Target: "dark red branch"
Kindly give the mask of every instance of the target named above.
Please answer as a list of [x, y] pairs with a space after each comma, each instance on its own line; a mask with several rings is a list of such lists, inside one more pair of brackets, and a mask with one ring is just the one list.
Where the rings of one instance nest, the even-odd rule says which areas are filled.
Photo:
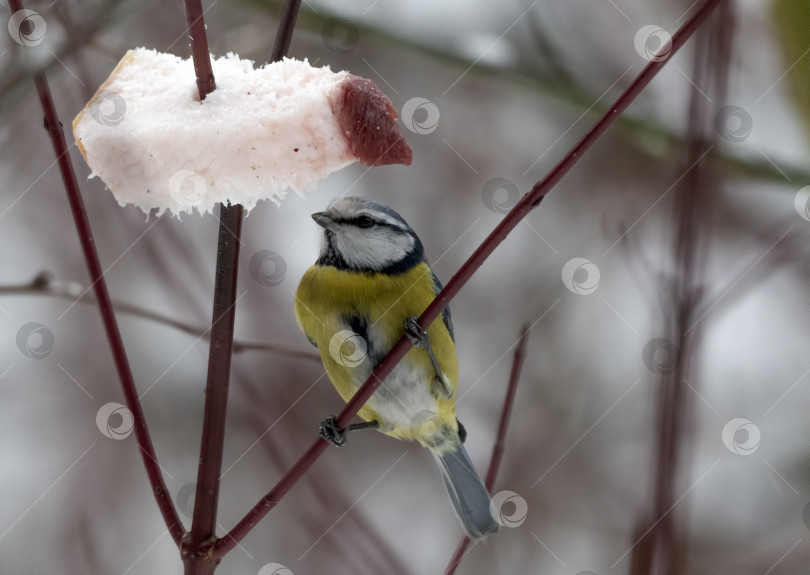
[[184, 0], [189, 36], [191, 43], [193, 61], [200, 100], [204, 100], [206, 96], [216, 89], [216, 84], [212, 69], [204, 20], [201, 0]]
[[[582, 157], [649, 83], [664, 65], [665, 60], [650, 62], [610, 108], [551, 171], [545, 178], [537, 183], [504, 218], [464, 264], [418, 319], [425, 329], [433, 322], [482, 264], [527, 214], [539, 204], [548, 192]], [[287, 473], [246, 515], [231, 531], [228, 536], [218, 541], [215, 554], [221, 557], [231, 549], [271, 510], [324, 451], [328, 444], [319, 438]], [[398, 341], [336, 418], [338, 426], [345, 427], [367, 401], [411, 347], [409, 339], [404, 337]], [[723, 0], [706, 0], [673, 36], [670, 57], [676, 53]]]
[[271, 62], [281, 61], [287, 55], [291, 43], [292, 37], [301, 3], [301, 0], [289, 0], [285, 3], [285, 7], [280, 20], [279, 27], [271, 55]]
[[[116, 318], [96, 249], [92, 232], [69, 153], [62, 125], [58, 118], [47, 80], [43, 74], [36, 74], [34, 80], [45, 118], [45, 128], [49, 135], [55, 153], [84, 256], [112, 354], [127, 406], [133, 415], [135, 435], [147, 474], [160, 511], [170, 533], [176, 544], [180, 544], [184, 529], [165, 484], [152, 443]], [[10, 0], [9, 6], [12, 13], [24, 8], [21, 0]]]
[[[233, 345], [238, 267], [243, 210], [242, 205], [222, 205], [219, 214], [220, 218], [209, 356], [202, 434], [192, 527], [183, 542], [182, 553], [187, 575], [205, 575], [213, 573], [222, 555], [213, 557], [213, 548], [216, 541], [217, 512], [224, 445], [230, 373]], [[215, 88], [200, 0], [185, 0], [197, 82], [201, 100]], [[276, 61], [285, 56], [291, 40], [301, 0], [289, 0], [286, 5], [275, 43], [271, 60]]]
[[[203, 425], [192, 527], [184, 541], [183, 556], [187, 563], [202, 558], [210, 562], [208, 552], [215, 534], [219, 491], [219, 480], [222, 466], [235, 315], [237, 278], [243, 210], [241, 205], [230, 206], [222, 205], [220, 209], [220, 221], [215, 278], [214, 295]], [[187, 573], [204, 573], [213, 572], [213, 567], [207, 565], [196, 572], [188, 569]]]
[[[525, 357], [525, 351], [529, 326], [525, 324], [522, 329], [519, 341], [514, 354], [505, 397], [492, 454], [485, 482], [488, 492], [492, 492], [502, 460], [505, 448], [505, 439], [520, 375]], [[471, 540], [467, 537], [462, 537], [445, 571], [445, 575], [453, 575], [466, 552]]]

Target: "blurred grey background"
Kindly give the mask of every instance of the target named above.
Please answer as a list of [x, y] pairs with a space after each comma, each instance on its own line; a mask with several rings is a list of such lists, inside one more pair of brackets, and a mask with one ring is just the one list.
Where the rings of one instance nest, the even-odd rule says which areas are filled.
[[[467, 448], [482, 475], [488, 465], [520, 325], [533, 326], [495, 490], [515, 492], [500, 511], [511, 526], [469, 550], [458, 573], [612, 574], [638, 572], [650, 552], [649, 572], [711, 574], [794, 574], [806, 571], [810, 546], [808, 259], [810, 178], [806, 117], [799, 112], [810, 39], [790, 47], [790, 18], [776, 18], [777, 3], [743, 0], [726, 3], [725, 12], [671, 60], [627, 112], [500, 247], [452, 304], [461, 371], [458, 413], [469, 432]], [[666, 31], [673, 33], [696, 8], [690, 0], [443, 2], [368, 0], [353, 2], [305, 2], [289, 55], [373, 79], [400, 109], [415, 97], [425, 100], [401, 125], [415, 153], [412, 167], [349, 167], [332, 175], [304, 198], [289, 194], [280, 206], [262, 202], [245, 220], [235, 337], [311, 353], [293, 315], [293, 292], [318, 250], [318, 231], [309, 216], [340, 194], [366, 195], [395, 207], [419, 233], [438, 276], [446, 282], [520, 196], [549, 170], [654, 56]], [[59, 0], [25, 3], [42, 17], [47, 32], [29, 46], [0, 33], [0, 482], [0, 562], [4, 573], [182, 574], [180, 559], [154, 503], [135, 441], [121, 415], [100, 408], [123, 400], [96, 305], [75, 300], [90, 284], [30, 74], [44, 67], [71, 144], [70, 122], [128, 49], [141, 45], [186, 57], [190, 54], [182, 2]], [[295, 573], [442, 573], [461, 535], [438, 472], [425, 449], [374, 433], [358, 433], [342, 450], [330, 449], [272, 513], [224, 560], [217, 573], [266, 575], [279, 563]], [[234, 356], [219, 520], [224, 534], [270, 488], [311, 442], [321, 418], [343, 407], [318, 362], [283, 351], [245, 350]], [[119, 207], [73, 146], [71, 150], [112, 298], [204, 330], [210, 321], [217, 224], [215, 216], [147, 217], [133, 207]], [[117, 315], [161, 465], [188, 527], [197, 465], [208, 341], [134, 314]], [[273, 45], [281, 2], [221, 0], [204, 3], [211, 51], [266, 62]]]

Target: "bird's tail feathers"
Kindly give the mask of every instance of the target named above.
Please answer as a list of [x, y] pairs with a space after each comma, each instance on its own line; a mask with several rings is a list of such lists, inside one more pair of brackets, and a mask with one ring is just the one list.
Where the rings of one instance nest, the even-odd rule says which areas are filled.
[[430, 449], [440, 468], [452, 503], [466, 533], [472, 539], [477, 539], [497, 532], [500, 526], [490, 514], [490, 496], [483, 482], [478, 475], [469, 456], [461, 442], [457, 440], [451, 449], [445, 444], [442, 449]]

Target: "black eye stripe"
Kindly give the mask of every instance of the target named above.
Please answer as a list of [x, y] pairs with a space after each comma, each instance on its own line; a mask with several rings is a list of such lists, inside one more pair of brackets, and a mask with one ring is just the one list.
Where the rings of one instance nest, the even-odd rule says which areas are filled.
[[[386, 227], [400, 231], [407, 231], [400, 227], [392, 224], [386, 221], [382, 221], [366, 214], [353, 218], [343, 218], [336, 220], [338, 223], [343, 224], [352, 225], [358, 227], [363, 227], [360, 222], [362, 218], [368, 218], [372, 223], [372, 225], [376, 225]], [[365, 226], [366, 229], [371, 226]]]

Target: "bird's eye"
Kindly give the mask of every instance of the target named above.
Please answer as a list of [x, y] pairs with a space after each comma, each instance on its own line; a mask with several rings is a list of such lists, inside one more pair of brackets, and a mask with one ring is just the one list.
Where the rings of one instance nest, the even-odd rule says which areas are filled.
[[361, 228], [368, 228], [372, 227], [375, 223], [373, 219], [368, 216], [364, 215], [358, 217], [356, 221], [357, 226]]

